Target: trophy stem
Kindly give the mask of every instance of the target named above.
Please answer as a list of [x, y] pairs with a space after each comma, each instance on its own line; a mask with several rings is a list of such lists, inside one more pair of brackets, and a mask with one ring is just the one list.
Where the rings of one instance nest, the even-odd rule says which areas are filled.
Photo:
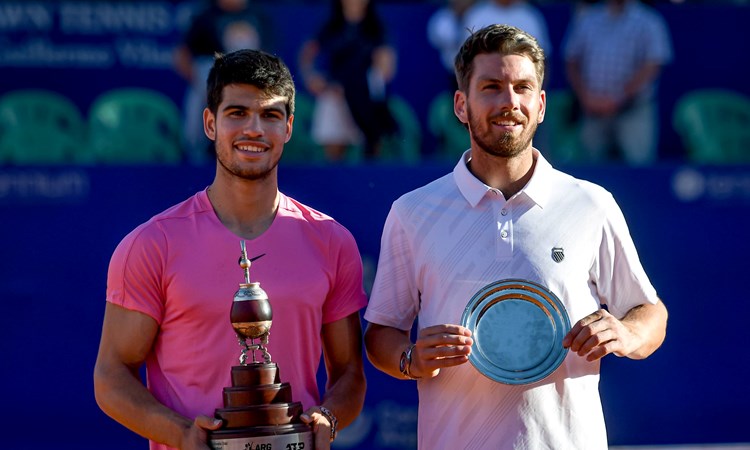
[[249, 350], [247, 344], [245, 340], [239, 336], [237, 336], [238, 340], [239, 343], [242, 349], [241, 348], [241, 353], [239, 359], [240, 364], [242, 365], [246, 365], [247, 357], [247, 351]]
[[241, 246], [241, 256], [239, 260], [239, 264], [242, 269], [244, 273], [245, 283], [250, 283], [250, 279], [249, 270], [251, 265], [251, 261], [247, 257], [246, 245], [244, 240], [240, 242]]
[[272, 362], [271, 356], [266, 347], [268, 343], [268, 333], [260, 338], [260, 343], [255, 344], [255, 339], [251, 339], [251, 343], [249, 346], [246, 340], [238, 335], [238, 341], [242, 349], [239, 359], [240, 365], [247, 365], [248, 353], [249, 351], [252, 358], [253, 363], [259, 362], [256, 357], [255, 351], [261, 351], [263, 356], [263, 360], [266, 364]]

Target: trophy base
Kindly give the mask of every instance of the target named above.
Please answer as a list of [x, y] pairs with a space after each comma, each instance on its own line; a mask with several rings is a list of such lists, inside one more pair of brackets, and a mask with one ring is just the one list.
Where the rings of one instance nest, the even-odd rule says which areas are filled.
[[222, 430], [213, 431], [209, 433], [209, 446], [214, 450], [314, 450], [313, 432], [306, 424], [291, 424], [290, 425], [264, 426]]

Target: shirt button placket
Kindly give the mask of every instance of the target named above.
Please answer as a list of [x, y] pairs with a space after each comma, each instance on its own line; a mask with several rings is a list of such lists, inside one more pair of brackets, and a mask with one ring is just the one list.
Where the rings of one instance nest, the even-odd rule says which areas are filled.
[[499, 232], [497, 242], [497, 257], [503, 259], [512, 257], [512, 245], [510, 237], [511, 225], [509, 210], [506, 203], [500, 210], [497, 219], [497, 224]]

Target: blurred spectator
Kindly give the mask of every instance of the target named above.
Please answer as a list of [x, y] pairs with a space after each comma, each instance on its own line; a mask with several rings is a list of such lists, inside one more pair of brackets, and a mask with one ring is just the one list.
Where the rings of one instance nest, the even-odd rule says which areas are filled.
[[[545, 57], [549, 60], [553, 50], [549, 37], [548, 27], [543, 14], [534, 6], [524, 0], [481, 0], [470, 8], [465, 14], [464, 25], [467, 30], [475, 31], [491, 24], [508, 24], [521, 29], [535, 37], [545, 53]], [[465, 31], [464, 38], [468, 36], [469, 31]]]
[[466, 37], [466, 27], [464, 23], [464, 14], [475, 2], [475, 0], [446, 0], [446, 4], [433, 13], [427, 24], [427, 35], [429, 43], [439, 52], [441, 62], [446, 71], [446, 76], [448, 80], [448, 85], [453, 92], [457, 87], [454, 69], [454, 59], [459, 49]]
[[567, 34], [564, 54], [569, 81], [582, 109], [581, 143], [586, 161], [602, 161], [609, 158], [613, 153], [630, 165], [648, 165], [657, 159], [659, 118], [656, 92], [657, 82], [663, 66], [672, 60], [671, 40], [666, 22], [654, 9], [635, 0], [607, 0], [602, 3], [590, 6], [581, 12], [571, 24]]
[[364, 142], [364, 156], [369, 159], [377, 157], [382, 138], [396, 131], [396, 124], [388, 109], [386, 87], [395, 74], [396, 58], [394, 49], [387, 43], [385, 28], [371, 0], [333, 0], [331, 14], [316, 36], [302, 46], [299, 64], [307, 90], [316, 96], [312, 127], [313, 138], [325, 148], [327, 160], [336, 161], [344, 158], [349, 147]]
[[212, 153], [211, 141], [205, 136], [203, 128], [203, 113], [206, 103], [206, 78], [214, 60], [214, 52], [226, 53], [241, 49], [263, 49], [267, 51], [272, 47], [270, 34], [271, 26], [266, 15], [259, 5], [249, 0], [209, 0], [208, 5], [194, 17], [180, 46], [175, 51], [175, 69], [188, 83], [184, 106], [185, 120], [184, 138], [186, 143], [187, 159], [192, 163], [198, 165], [210, 160]]

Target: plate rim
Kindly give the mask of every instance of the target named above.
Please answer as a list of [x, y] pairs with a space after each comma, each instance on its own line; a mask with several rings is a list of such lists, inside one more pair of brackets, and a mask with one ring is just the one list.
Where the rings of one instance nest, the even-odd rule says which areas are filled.
[[[570, 329], [570, 321], [566, 308], [560, 299], [549, 289], [539, 283], [529, 280], [518, 278], [508, 278], [491, 282], [482, 287], [471, 297], [464, 310], [461, 320], [461, 325], [466, 327], [475, 334], [478, 321], [473, 319], [477, 310], [489, 308], [483, 306], [486, 300], [492, 301], [496, 299], [496, 293], [502, 291], [509, 291], [504, 299], [498, 300], [495, 304], [510, 299], [529, 301], [528, 297], [537, 301], [531, 302], [554, 320], [551, 320], [555, 329], [553, 348], [555, 343], [559, 343], [559, 349], [556, 354], [552, 352], [535, 368], [547, 364], [539, 370], [529, 370], [528, 376], [519, 376], [519, 372], [503, 369], [476, 351], [469, 354], [469, 360], [478, 371], [491, 380], [505, 384], [515, 385], [528, 384], [542, 380], [551, 374], [560, 366], [567, 355], [568, 349], [561, 347], [561, 341]], [[548, 306], [546, 310], [538, 303], [542, 303]], [[513, 292], [521, 290], [526, 292], [518, 292], [514, 297]]]

